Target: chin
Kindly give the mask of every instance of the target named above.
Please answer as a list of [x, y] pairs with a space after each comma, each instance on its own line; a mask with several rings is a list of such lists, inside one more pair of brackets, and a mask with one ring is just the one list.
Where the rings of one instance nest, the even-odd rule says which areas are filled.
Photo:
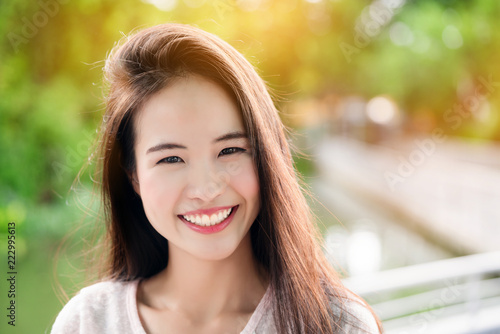
[[231, 258], [232, 257], [238, 257], [244, 253], [243, 246], [245, 244], [244, 240], [229, 240], [219, 240], [216, 242], [211, 242], [203, 244], [199, 244], [195, 245], [195, 248], [191, 254], [195, 255], [197, 258], [209, 261], [219, 261]]
[[237, 247], [215, 247], [212, 249], [205, 249], [198, 252], [197, 257], [200, 259], [208, 261], [219, 261], [224, 260], [229, 258], [234, 254]]

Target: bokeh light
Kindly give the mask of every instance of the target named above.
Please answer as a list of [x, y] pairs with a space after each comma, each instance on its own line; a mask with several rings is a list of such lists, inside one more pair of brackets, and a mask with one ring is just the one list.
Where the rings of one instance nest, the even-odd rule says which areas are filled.
[[378, 124], [388, 124], [394, 121], [394, 120], [397, 115], [397, 107], [394, 102], [387, 98], [383, 96], [375, 97], [368, 102], [366, 110], [369, 119]]

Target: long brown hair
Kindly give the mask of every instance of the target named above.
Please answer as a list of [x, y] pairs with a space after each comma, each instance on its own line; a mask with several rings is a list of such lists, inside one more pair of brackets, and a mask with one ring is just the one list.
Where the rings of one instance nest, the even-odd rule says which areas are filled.
[[354, 318], [333, 313], [331, 306], [332, 298], [341, 310], [349, 294], [325, 257], [319, 245], [319, 237], [312, 214], [303, 193], [305, 189], [293, 166], [292, 158], [286, 136], [287, 128], [283, 125], [266, 86], [253, 67], [239, 52], [218, 37], [194, 27], [178, 24], [165, 24], [145, 29], [127, 38], [110, 53], [105, 66], [105, 77], [109, 84], [102, 130], [99, 172], [102, 182], [102, 192], [107, 229], [106, 240], [110, 251], [105, 276], [121, 280], [130, 280], [154, 276], [168, 265], [168, 241], [157, 232], [147, 220], [141, 200], [134, 190], [129, 177], [135, 168], [133, 119], [142, 104], [153, 94], [165, 87], [174, 79], [191, 74], [201, 75], [216, 82], [232, 94], [240, 110], [251, 145], [260, 183], [261, 209], [250, 230], [252, 247], [255, 257], [268, 273], [273, 293], [275, 322], [279, 333], [331, 333], [340, 330], [342, 320]]

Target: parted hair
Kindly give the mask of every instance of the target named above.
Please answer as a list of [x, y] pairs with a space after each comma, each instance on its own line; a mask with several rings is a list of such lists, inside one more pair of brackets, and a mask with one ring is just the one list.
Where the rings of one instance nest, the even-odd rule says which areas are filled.
[[304, 194], [305, 186], [294, 169], [292, 157], [286, 134], [288, 130], [282, 122], [265, 83], [245, 57], [229, 44], [213, 34], [188, 25], [167, 23], [145, 29], [124, 38], [109, 54], [104, 69], [105, 79], [108, 85], [106, 96], [106, 109], [102, 125], [98, 169], [101, 185], [106, 225], [105, 247], [108, 251], [103, 269], [103, 276], [119, 280], [131, 280], [150, 277], [158, 273], [168, 265], [168, 241], [153, 228], [146, 217], [140, 197], [134, 191], [130, 177], [135, 168], [133, 119], [147, 99], [180, 77], [199, 75], [211, 80], [229, 92], [239, 108], [252, 149], [253, 159], [258, 172], [261, 201], [261, 209], [250, 230], [252, 249], [257, 260], [267, 272], [273, 293], [274, 319], [279, 333], [331, 333], [342, 332], [342, 322], [357, 320], [346, 312], [332, 312], [332, 301], [342, 311], [344, 302], [350, 295], [325, 257], [319, 243], [319, 234]]

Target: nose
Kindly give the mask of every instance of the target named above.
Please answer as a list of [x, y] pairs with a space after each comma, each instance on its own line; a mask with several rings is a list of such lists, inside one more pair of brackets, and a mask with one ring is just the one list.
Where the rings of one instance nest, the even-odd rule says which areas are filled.
[[202, 201], [209, 202], [213, 200], [225, 192], [225, 190], [229, 181], [229, 174], [224, 172], [223, 170], [218, 170], [213, 164], [207, 163], [200, 163], [190, 171], [187, 189], [187, 196], [191, 199], [201, 199]]

